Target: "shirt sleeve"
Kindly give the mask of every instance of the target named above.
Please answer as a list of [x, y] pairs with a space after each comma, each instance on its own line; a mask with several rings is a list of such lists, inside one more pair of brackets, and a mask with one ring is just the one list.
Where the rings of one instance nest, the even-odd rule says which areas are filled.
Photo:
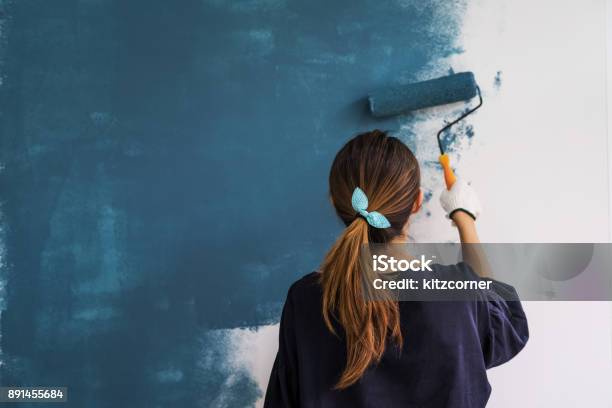
[[294, 326], [294, 312], [293, 301], [290, 288], [282, 313], [279, 330], [279, 348], [274, 362], [265, 397], [264, 408], [295, 408], [299, 406], [297, 353], [296, 348]]
[[484, 291], [482, 300], [477, 302], [478, 314], [478, 322], [485, 365], [487, 369], [500, 365], [510, 360], [522, 350], [529, 338], [527, 319], [522, 307], [515, 289], [511, 286], [495, 280], [491, 280], [490, 290]]

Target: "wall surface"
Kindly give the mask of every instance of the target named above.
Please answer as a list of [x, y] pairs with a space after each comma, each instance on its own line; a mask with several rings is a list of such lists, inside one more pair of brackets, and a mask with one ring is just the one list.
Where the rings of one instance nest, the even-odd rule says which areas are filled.
[[[383, 121], [369, 117], [364, 99], [369, 90], [464, 70], [474, 71], [486, 100], [482, 110], [456, 130], [447, 140], [459, 173], [473, 180], [486, 207], [480, 225], [485, 241], [543, 242], [604, 241], [609, 239], [606, 121], [605, 1], [483, 1], [407, 0], [385, 1], [206, 0], [174, 2], [158, 0], [23, 0], [0, 2], [0, 164], [1, 380], [2, 384], [69, 386], [70, 406], [107, 407], [242, 407], [260, 404], [276, 347], [276, 324], [290, 282], [314, 269], [341, 228], [328, 203], [326, 177], [334, 153], [354, 133], [376, 127], [391, 129], [415, 151], [421, 163], [428, 202], [413, 222], [414, 239], [436, 241], [457, 239], [436, 202], [441, 185], [434, 135], [440, 124], [463, 108], [460, 104]], [[608, 304], [526, 304], [532, 330], [530, 345], [512, 363], [491, 371], [494, 407], [573, 407], [588, 394], [590, 407], [611, 406], [603, 391], [610, 380], [610, 318]]]

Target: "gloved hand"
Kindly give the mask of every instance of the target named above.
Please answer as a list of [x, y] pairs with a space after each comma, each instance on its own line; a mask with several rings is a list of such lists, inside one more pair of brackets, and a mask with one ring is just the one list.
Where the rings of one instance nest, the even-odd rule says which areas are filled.
[[456, 211], [461, 210], [467, 213], [476, 221], [482, 210], [480, 202], [476, 193], [471, 186], [461, 179], [457, 179], [450, 190], [444, 189], [440, 196], [440, 201], [441, 205], [447, 214], [447, 217], [452, 219], [452, 216]]

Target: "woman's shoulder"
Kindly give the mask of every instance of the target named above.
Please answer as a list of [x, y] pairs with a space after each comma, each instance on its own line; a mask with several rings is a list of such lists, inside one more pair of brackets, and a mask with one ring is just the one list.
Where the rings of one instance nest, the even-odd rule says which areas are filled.
[[319, 284], [320, 276], [320, 272], [314, 271], [303, 276], [297, 280], [292, 283], [289, 290], [291, 292], [296, 292], [307, 291], [320, 287], [320, 282]]
[[318, 298], [321, 296], [320, 273], [316, 271], [307, 274], [292, 283], [288, 292], [288, 299], [299, 301], [303, 301], [310, 298]]

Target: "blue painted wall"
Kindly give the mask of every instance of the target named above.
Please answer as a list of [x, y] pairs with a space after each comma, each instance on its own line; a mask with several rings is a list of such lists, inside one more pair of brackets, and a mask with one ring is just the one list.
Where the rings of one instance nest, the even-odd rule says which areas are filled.
[[[2, 385], [68, 385], [70, 406], [119, 407], [212, 406], [228, 374], [220, 368], [232, 352], [216, 329], [275, 323], [289, 282], [315, 268], [340, 227], [326, 199], [327, 173], [335, 151], [354, 133], [374, 127], [395, 128], [395, 121], [375, 122], [367, 114], [364, 96], [374, 87], [413, 80], [427, 65], [452, 52], [462, 6], [453, 2], [414, 0], [383, 1], [379, 0], [181, 0], [21, 0], [1, 3], [3, 31], [1, 50], [0, 125], [2, 276], [5, 283], [1, 325]], [[248, 407], [260, 394], [253, 380], [244, 373], [235, 376], [223, 406]]]

